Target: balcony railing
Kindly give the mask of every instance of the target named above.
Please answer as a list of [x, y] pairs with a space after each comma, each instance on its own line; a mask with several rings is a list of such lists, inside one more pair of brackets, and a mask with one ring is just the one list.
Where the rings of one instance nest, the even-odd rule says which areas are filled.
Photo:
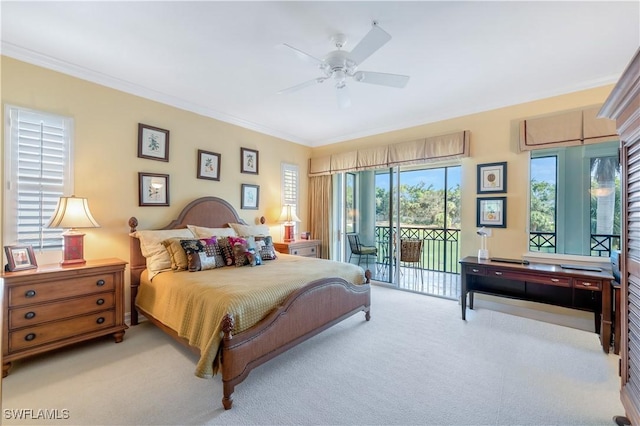
[[[460, 229], [454, 229], [438, 228], [415, 226], [413, 227], [403, 226], [400, 229], [400, 238], [403, 239], [423, 240], [422, 262], [423, 268], [426, 270], [459, 274], [460, 270], [459, 260], [460, 256], [459, 237]], [[375, 226], [375, 243], [378, 250], [378, 254], [377, 263], [384, 265], [389, 264], [393, 258], [392, 253], [393, 242], [390, 243], [391, 229], [389, 226]], [[394, 231], [398, 228], [393, 227]]]
[[[620, 250], [620, 235], [604, 234], [592, 234], [590, 237], [590, 256], [606, 257], [610, 257], [612, 251], [616, 250]], [[556, 253], [556, 234], [549, 232], [530, 232], [529, 243], [530, 250], [546, 253]]]

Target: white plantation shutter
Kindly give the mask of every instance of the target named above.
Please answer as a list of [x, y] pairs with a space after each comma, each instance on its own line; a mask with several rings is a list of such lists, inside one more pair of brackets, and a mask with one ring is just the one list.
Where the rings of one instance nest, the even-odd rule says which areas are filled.
[[6, 106], [5, 115], [8, 119], [5, 143], [5, 244], [31, 245], [35, 250], [61, 249], [63, 244], [62, 237], [63, 230], [45, 228], [53, 214], [60, 196], [71, 195], [73, 188], [71, 168], [71, 151], [73, 122], [71, 118], [10, 106]]
[[[282, 205], [289, 204], [293, 206], [297, 216], [300, 217], [300, 213], [297, 208], [298, 204], [298, 191], [299, 169], [297, 165], [282, 163]], [[297, 223], [295, 229], [297, 233]]]

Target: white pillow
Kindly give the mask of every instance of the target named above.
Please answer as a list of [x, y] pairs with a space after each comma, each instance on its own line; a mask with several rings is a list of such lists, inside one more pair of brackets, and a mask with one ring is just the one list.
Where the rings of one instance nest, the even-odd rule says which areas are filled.
[[237, 223], [229, 223], [228, 225], [234, 229], [238, 236], [244, 237], [251, 236], [269, 236], [269, 227], [266, 225], [245, 225]]
[[238, 235], [233, 228], [214, 228], [204, 227], [192, 225], [187, 225], [188, 229], [192, 232], [195, 237], [200, 238], [211, 238], [212, 236], [219, 237], [234, 237]]
[[171, 270], [171, 261], [170, 254], [162, 243], [166, 239], [178, 237], [188, 239], [194, 238], [194, 234], [187, 228], [179, 229], [157, 230], [143, 230], [134, 232], [132, 235], [140, 240], [140, 246], [142, 254], [146, 259], [146, 264], [149, 271], [149, 279], [151, 279], [160, 272], [167, 270]]

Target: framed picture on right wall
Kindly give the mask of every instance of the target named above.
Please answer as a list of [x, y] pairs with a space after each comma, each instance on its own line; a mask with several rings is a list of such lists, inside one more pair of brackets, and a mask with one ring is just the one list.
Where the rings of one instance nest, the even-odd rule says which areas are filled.
[[496, 163], [479, 164], [477, 167], [477, 194], [492, 193], [507, 193], [507, 162], [500, 162]]
[[506, 197], [479, 197], [477, 200], [477, 227], [489, 227], [506, 228], [506, 214], [507, 202]]

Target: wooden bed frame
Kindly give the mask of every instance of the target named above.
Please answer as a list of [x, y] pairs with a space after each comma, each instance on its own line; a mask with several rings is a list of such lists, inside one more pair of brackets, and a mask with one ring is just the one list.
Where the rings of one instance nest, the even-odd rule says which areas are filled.
[[[288, 296], [280, 307], [249, 329], [236, 335], [232, 334], [234, 326], [234, 317], [228, 313], [222, 320], [224, 334], [221, 345], [221, 371], [223, 386], [223, 396], [222, 403], [225, 409], [231, 409], [233, 401], [232, 396], [235, 386], [245, 379], [251, 370], [300, 343], [360, 311], [365, 311], [365, 320], [370, 321], [370, 282], [371, 272], [366, 270], [366, 285], [353, 285], [342, 279], [329, 277], [311, 282]], [[185, 228], [187, 224], [215, 228], [227, 227], [229, 223], [245, 223], [227, 201], [216, 197], [203, 197], [193, 201], [186, 206], [176, 219], [162, 229]], [[141, 252], [139, 241], [136, 237], [130, 237], [131, 325], [138, 325], [138, 312], [157, 326], [200, 356], [200, 350], [189, 345], [186, 339], [179, 337], [176, 332], [163, 324], [151, 315], [135, 305], [141, 274], [146, 267], [146, 261]], [[138, 224], [137, 218], [133, 217], [129, 221], [131, 232], [135, 232]]]

